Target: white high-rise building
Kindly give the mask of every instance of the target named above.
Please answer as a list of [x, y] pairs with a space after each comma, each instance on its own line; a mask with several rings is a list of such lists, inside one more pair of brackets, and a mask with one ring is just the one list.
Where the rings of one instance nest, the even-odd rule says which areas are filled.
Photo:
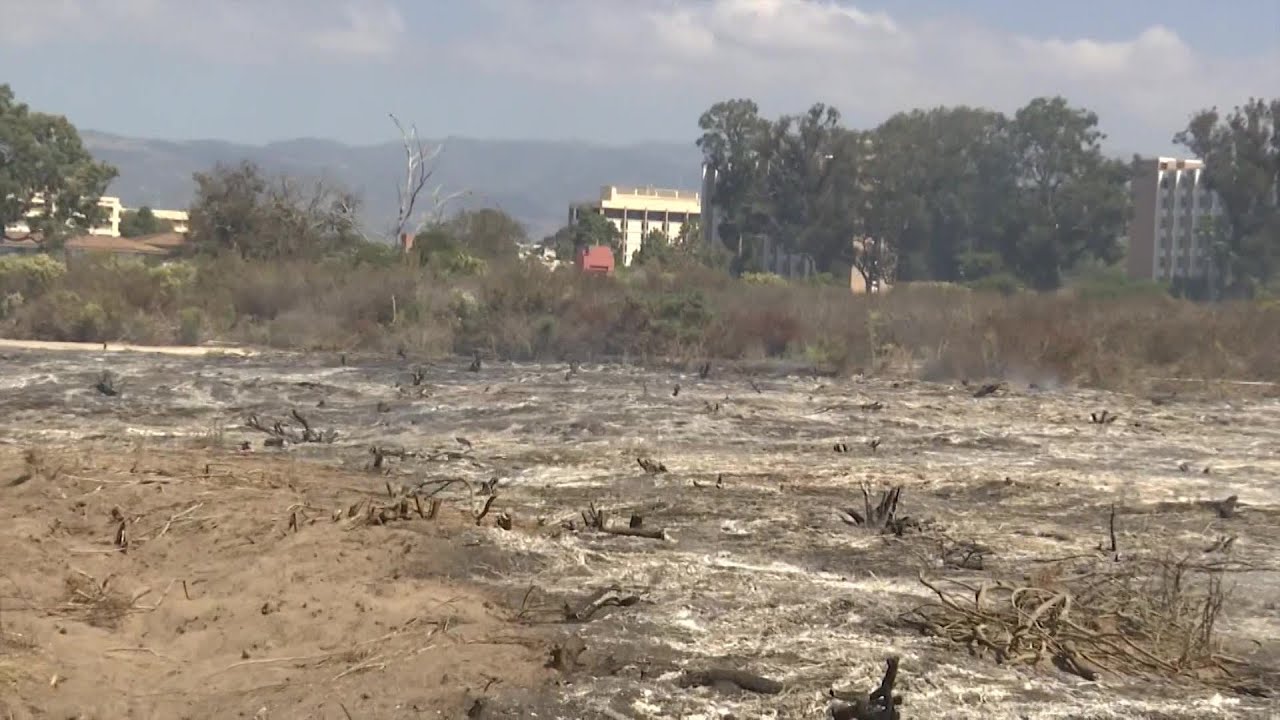
[[1221, 203], [1205, 182], [1203, 162], [1198, 160], [1160, 157], [1141, 161], [1137, 175], [1132, 179], [1133, 215], [1129, 225], [1127, 268], [1130, 278], [1162, 281], [1203, 276], [1209, 268], [1210, 259], [1204, 233], [1211, 220], [1221, 215]]

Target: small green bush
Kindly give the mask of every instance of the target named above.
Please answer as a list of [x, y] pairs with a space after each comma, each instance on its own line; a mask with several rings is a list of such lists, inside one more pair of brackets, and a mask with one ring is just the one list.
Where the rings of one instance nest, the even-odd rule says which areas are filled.
[[788, 285], [788, 281], [781, 276], [773, 273], [761, 272], [748, 272], [741, 275], [741, 280], [746, 283], [756, 285], [783, 286]]
[[13, 255], [0, 257], [0, 297], [16, 293], [27, 299], [34, 299], [49, 291], [67, 275], [67, 268], [65, 264], [47, 255]]
[[968, 288], [980, 292], [991, 292], [998, 293], [1006, 297], [1011, 296], [1025, 289], [1024, 285], [1012, 273], [1001, 272], [978, 279], [967, 284]]
[[185, 307], [179, 313], [178, 343], [185, 345], [198, 346], [203, 339], [206, 320], [204, 312], [200, 308], [192, 307]]

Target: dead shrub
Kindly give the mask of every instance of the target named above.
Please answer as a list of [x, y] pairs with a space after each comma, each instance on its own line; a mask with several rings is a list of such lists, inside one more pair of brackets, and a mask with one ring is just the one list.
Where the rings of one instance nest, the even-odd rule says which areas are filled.
[[1165, 557], [1158, 560], [1134, 560], [1118, 565], [1108, 560], [1079, 566], [1057, 563], [1021, 580], [987, 582], [978, 587], [952, 580], [946, 585], [920, 579], [938, 598], [903, 615], [904, 623], [935, 636], [966, 646], [979, 656], [990, 655], [996, 662], [1035, 665], [1046, 662], [1091, 680], [1102, 673], [1183, 677], [1218, 685], [1234, 685], [1240, 664], [1223, 654], [1216, 624], [1230, 593], [1223, 585], [1221, 569], [1196, 565], [1184, 558]]
[[100, 581], [84, 572], [77, 571], [66, 577], [65, 584], [67, 599], [63, 609], [66, 613], [75, 616], [96, 627], [114, 628], [124, 616], [130, 612], [135, 601], [111, 586], [111, 576]]
[[1202, 305], [1145, 292], [1115, 295], [1072, 292], [1005, 296], [937, 283], [900, 284], [881, 296], [853, 296], [845, 288], [802, 283], [744, 282], [704, 268], [652, 269], [605, 278], [518, 261], [495, 262], [481, 275], [458, 277], [403, 263], [360, 263], [341, 258], [255, 262], [232, 257], [163, 264], [129, 259], [80, 258], [66, 268], [54, 260], [7, 266], [5, 283], [25, 290], [0, 319], [0, 331], [21, 338], [88, 341], [197, 342], [208, 337], [280, 347], [309, 349], [398, 348], [434, 353], [481, 351], [518, 360], [614, 357], [657, 360], [702, 357], [729, 359], [790, 358], [845, 372], [915, 372], [932, 381], [992, 377], [1013, 380], [1047, 379], [1121, 389], [1153, 376], [1280, 381], [1280, 305], [1249, 302]]

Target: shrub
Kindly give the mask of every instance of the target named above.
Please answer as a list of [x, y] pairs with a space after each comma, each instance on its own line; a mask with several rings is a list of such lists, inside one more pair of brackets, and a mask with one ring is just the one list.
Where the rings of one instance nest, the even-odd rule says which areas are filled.
[[1105, 273], [1077, 274], [1067, 292], [1044, 294], [1021, 291], [993, 275], [978, 286], [1000, 291], [984, 292], [946, 283], [907, 283], [877, 295], [854, 295], [839, 284], [788, 283], [770, 274], [737, 279], [694, 264], [620, 277], [595, 276], [507, 259], [490, 262], [483, 274], [459, 276], [404, 261], [383, 265], [342, 256], [325, 260], [246, 261], [235, 257], [160, 264], [125, 258], [78, 258], [69, 266], [43, 257], [0, 257], [0, 331], [21, 337], [65, 340], [199, 343], [210, 337], [288, 348], [410, 350], [421, 353], [484, 352], [513, 359], [670, 358], [789, 358], [840, 371], [913, 372], [938, 380], [989, 376], [1122, 387], [1151, 374], [1280, 380], [1280, 305], [1273, 301], [1242, 301], [1200, 306]]
[[757, 272], [742, 273], [741, 280], [746, 283], [757, 285], [763, 285], [784, 286], [788, 284], [787, 280], [781, 276], [773, 273]]
[[52, 289], [67, 273], [66, 265], [47, 255], [14, 255], [0, 257], [0, 296], [8, 296], [15, 293], [27, 299], [33, 299]]
[[1005, 296], [1011, 296], [1025, 289], [1021, 281], [1011, 273], [1001, 272], [980, 278], [967, 284], [970, 289], [982, 292], [995, 292]]
[[206, 321], [204, 312], [200, 308], [192, 307], [185, 307], [179, 313], [178, 343], [185, 345], [199, 345], [202, 341]]

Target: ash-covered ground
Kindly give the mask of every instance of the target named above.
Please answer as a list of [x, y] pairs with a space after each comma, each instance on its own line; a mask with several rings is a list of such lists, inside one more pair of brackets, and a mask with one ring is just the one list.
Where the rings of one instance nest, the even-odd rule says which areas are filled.
[[[714, 366], [709, 373], [596, 366], [486, 364], [472, 373], [465, 360], [432, 364], [331, 354], [179, 357], [131, 353], [7, 351], [0, 359], [0, 443], [13, 457], [29, 448], [75, 456], [88, 469], [94, 454], [116, 458], [185, 457], [193, 468], [226, 460], [283, 463], [300, 478], [318, 463], [325, 501], [336, 506], [406, 488], [464, 511], [448, 572], [504, 608], [504, 621], [550, 646], [582, 643], [574, 663], [483, 689], [493, 699], [482, 717], [641, 718], [823, 718], [830, 688], [872, 690], [890, 654], [902, 659], [898, 685], [906, 718], [1276, 718], [1280, 705], [1264, 696], [1280, 653], [1280, 400], [1263, 388], [1166, 387], [1134, 395], [1012, 384], [979, 399], [971, 386], [888, 379], [842, 379]], [[904, 625], [902, 613], [937, 598], [918, 578], [1011, 582], [1057, 561], [1109, 562], [1112, 507], [1119, 556], [1181, 557], [1222, 568], [1227, 597], [1216, 626], [1249, 691], [1188, 680], [1105, 672], [1091, 681], [1052, 666], [1000, 663]], [[844, 509], [862, 509], [864, 485], [873, 495], [900, 485], [899, 513], [922, 523], [898, 536], [854, 527]], [[737, 668], [783, 682], [781, 694], [680, 686], [682, 669]], [[582, 515], [590, 508], [608, 510], [624, 527], [632, 514], [643, 516], [642, 528], [665, 528], [666, 540], [590, 532]], [[334, 441], [263, 446], [270, 434], [244, 427], [249, 416], [296, 434], [295, 410]], [[411, 653], [333, 680], [350, 684], [353, 697], [424, 660]], [[567, 623], [564, 611], [610, 585], [640, 601]], [[428, 521], [417, 519], [351, 529], [342, 542], [390, 545]], [[343, 717], [300, 708], [298, 697], [278, 693], [260, 700], [273, 717]], [[54, 490], [28, 483], [0, 492], [0, 506], [31, 508]], [[289, 499], [279, 499], [262, 522], [277, 532], [298, 517]], [[331, 542], [331, 532], [290, 539], [293, 553]], [[165, 674], [191, 675], [181, 649], [169, 649]], [[406, 451], [371, 468], [371, 447]], [[397, 559], [410, 573], [432, 559], [410, 552]], [[394, 702], [376, 717], [420, 717]], [[94, 388], [104, 371], [113, 374], [114, 397]], [[50, 563], [56, 549], [9, 557]], [[1234, 494], [1237, 510], [1224, 518], [1215, 503]], [[497, 497], [476, 526], [469, 520], [484, 504], [492, 487]], [[95, 494], [91, 471], [83, 470], [79, 492]], [[668, 472], [646, 473], [637, 458], [663, 464]], [[1089, 415], [1105, 410], [1118, 419], [1094, 424]], [[202, 683], [189, 682], [180, 691], [196, 697]], [[201, 497], [213, 503], [217, 490], [206, 482]], [[127, 701], [143, 717], [156, 706]], [[281, 493], [302, 492], [289, 482], [272, 486]], [[326, 584], [323, 568], [304, 582]], [[110, 532], [94, 540], [110, 550]]]

